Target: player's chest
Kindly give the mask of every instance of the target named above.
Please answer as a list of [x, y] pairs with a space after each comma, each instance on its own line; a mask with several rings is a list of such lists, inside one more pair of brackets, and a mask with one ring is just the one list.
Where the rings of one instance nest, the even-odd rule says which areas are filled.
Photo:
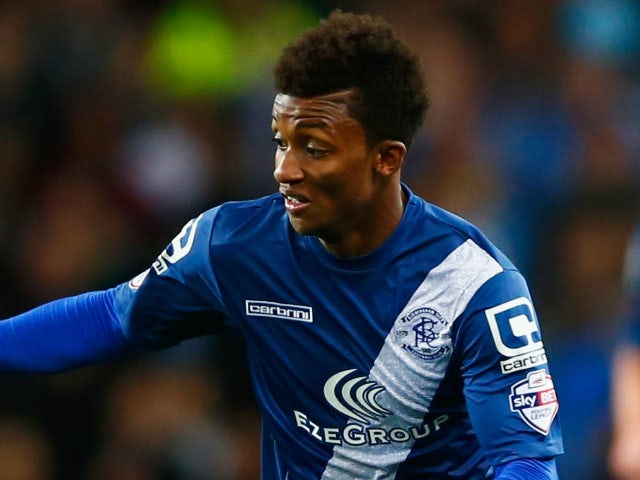
[[331, 344], [347, 351], [352, 344], [363, 345], [381, 343], [390, 332], [398, 315], [409, 300], [419, 282], [419, 276], [415, 274], [415, 279], [401, 278], [402, 274], [394, 267], [386, 271], [368, 272], [309, 272], [294, 270], [280, 276], [274, 275], [257, 278], [245, 283], [237, 293], [234, 303], [245, 330], [254, 334], [269, 335], [281, 334], [289, 341], [312, 342], [320, 346], [325, 338], [332, 338]]

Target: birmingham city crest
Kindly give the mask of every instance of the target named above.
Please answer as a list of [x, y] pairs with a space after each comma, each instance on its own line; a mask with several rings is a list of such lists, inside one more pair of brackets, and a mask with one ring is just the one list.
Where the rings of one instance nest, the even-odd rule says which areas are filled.
[[449, 324], [436, 310], [428, 307], [421, 307], [400, 318], [396, 323], [393, 330], [393, 334], [396, 341], [401, 347], [420, 359], [431, 361], [438, 360], [451, 351]]

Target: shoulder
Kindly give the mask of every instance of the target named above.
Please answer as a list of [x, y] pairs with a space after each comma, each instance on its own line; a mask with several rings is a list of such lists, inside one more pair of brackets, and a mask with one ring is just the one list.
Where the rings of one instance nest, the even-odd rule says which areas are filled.
[[[282, 205], [282, 201], [277, 194], [253, 200], [230, 202], [224, 203], [210, 209], [191, 219], [187, 222], [159, 256], [152, 266], [158, 274], [162, 273], [167, 270], [170, 264], [175, 264], [179, 261], [184, 267], [201, 262], [204, 259], [208, 259], [212, 248], [219, 248], [230, 244], [236, 246], [241, 245], [247, 248], [258, 243], [254, 240], [263, 240], [268, 232], [276, 232], [281, 230], [273, 227], [276, 222], [280, 222], [286, 214]], [[195, 256], [190, 252], [199, 252]]]
[[284, 212], [284, 208], [281, 196], [278, 193], [250, 200], [234, 201], [229, 201], [221, 204], [205, 212], [205, 215], [210, 215], [215, 216], [220, 219], [237, 223], [242, 223], [242, 220], [256, 216], [275, 215], [281, 216]]
[[262, 235], [266, 232], [274, 230], [273, 226], [287, 219], [281, 196], [277, 194], [267, 196], [251, 200], [226, 202], [203, 213], [203, 219], [202, 223], [208, 225], [212, 243], [219, 243], [224, 242], [232, 238], [236, 239]]
[[414, 224], [419, 226], [421, 235], [425, 235], [430, 239], [430, 243], [442, 244], [444, 251], [449, 250], [451, 252], [460, 249], [482, 256], [488, 256], [504, 270], [515, 270], [516, 268], [510, 260], [477, 226], [458, 215], [431, 203], [411, 192], [409, 200], [415, 213]]

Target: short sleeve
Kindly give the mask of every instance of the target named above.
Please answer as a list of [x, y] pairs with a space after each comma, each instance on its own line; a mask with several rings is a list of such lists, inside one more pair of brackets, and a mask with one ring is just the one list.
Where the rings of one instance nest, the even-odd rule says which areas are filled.
[[454, 347], [461, 356], [461, 369], [465, 399], [474, 430], [490, 462], [495, 465], [520, 458], [547, 458], [562, 453], [563, 448], [557, 417], [559, 405], [548, 366], [539, 322], [525, 282], [520, 273], [514, 270], [506, 270], [491, 279], [477, 292], [459, 322], [454, 339]]
[[117, 290], [116, 303], [126, 337], [135, 346], [146, 349], [160, 349], [174, 345], [186, 339], [219, 332], [223, 327], [226, 314], [215, 274], [212, 269], [210, 259], [211, 253], [210, 240], [213, 233], [217, 210], [213, 209], [189, 221], [156, 259], [150, 268], [127, 283], [120, 285]]

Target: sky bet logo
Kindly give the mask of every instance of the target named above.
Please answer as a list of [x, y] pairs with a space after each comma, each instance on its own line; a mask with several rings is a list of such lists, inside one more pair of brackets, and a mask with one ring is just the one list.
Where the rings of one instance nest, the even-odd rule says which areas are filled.
[[265, 301], [249, 300], [245, 300], [245, 311], [246, 315], [251, 316], [269, 317], [270, 318], [308, 322], [309, 323], [313, 322], [313, 312], [312, 307], [306, 306], [286, 304]]
[[511, 411], [518, 413], [524, 422], [532, 428], [543, 435], [547, 435], [559, 408], [558, 400], [551, 376], [544, 370], [537, 370], [528, 373], [527, 378], [520, 381], [511, 386], [511, 393], [509, 396], [509, 402]]
[[543, 365], [547, 363], [547, 359], [533, 307], [530, 301], [524, 296], [485, 310], [485, 313], [496, 348], [504, 356], [509, 358], [500, 362], [502, 374], [505, 374]]

